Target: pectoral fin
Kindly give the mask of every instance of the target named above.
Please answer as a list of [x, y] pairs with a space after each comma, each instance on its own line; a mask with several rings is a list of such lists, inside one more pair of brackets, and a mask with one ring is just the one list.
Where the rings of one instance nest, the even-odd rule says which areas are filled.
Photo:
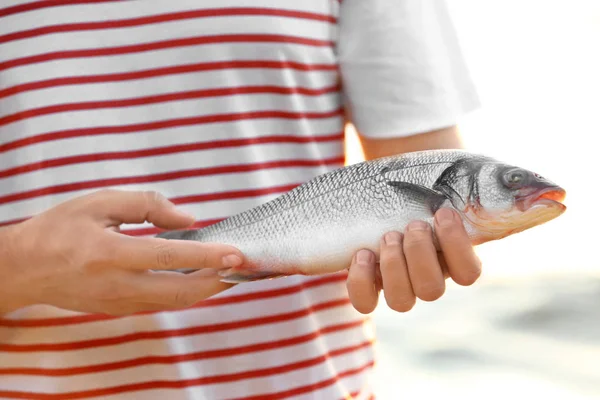
[[409, 198], [414, 206], [421, 208], [429, 214], [433, 215], [442, 205], [447, 199], [442, 193], [420, 185], [399, 181], [388, 181], [387, 184], [395, 189], [398, 194], [406, 198]]

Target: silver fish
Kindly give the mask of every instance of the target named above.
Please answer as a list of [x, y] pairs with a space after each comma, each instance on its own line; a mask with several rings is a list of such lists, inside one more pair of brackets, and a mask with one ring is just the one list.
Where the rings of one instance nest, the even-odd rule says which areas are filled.
[[563, 188], [533, 172], [501, 162], [489, 157], [460, 150], [429, 150], [376, 159], [344, 167], [316, 177], [273, 200], [202, 229], [166, 232], [158, 235], [160, 238], [224, 243], [237, 247], [244, 253], [247, 262], [239, 267], [219, 271], [223, 281], [235, 283], [266, 279], [297, 274], [310, 275], [333, 273], [348, 268], [355, 252], [363, 248], [370, 249], [379, 257], [379, 241], [386, 232], [393, 230], [403, 231], [406, 225], [413, 220], [421, 220], [433, 225], [433, 214], [441, 207], [452, 207], [460, 215], [473, 245], [503, 238], [549, 221], [561, 215], [567, 208], [562, 204], [566, 193]]

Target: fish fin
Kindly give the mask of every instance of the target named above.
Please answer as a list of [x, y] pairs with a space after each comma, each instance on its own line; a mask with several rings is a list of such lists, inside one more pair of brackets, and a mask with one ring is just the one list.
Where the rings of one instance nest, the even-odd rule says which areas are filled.
[[186, 240], [201, 241], [201, 238], [199, 234], [199, 230], [175, 230], [173, 231], [167, 231], [159, 233], [154, 237], [158, 238], [172, 240]]
[[258, 271], [249, 269], [237, 268], [230, 268], [219, 271], [218, 274], [222, 277], [221, 281], [227, 283], [240, 283], [274, 279], [286, 276], [287, 275], [275, 272], [267, 271]]
[[442, 193], [420, 185], [399, 181], [388, 181], [387, 184], [398, 191], [402, 191], [404, 194], [409, 193], [414, 200], [416, 204], [424, 204], [433, 215], [442, 205], [447, 199]]

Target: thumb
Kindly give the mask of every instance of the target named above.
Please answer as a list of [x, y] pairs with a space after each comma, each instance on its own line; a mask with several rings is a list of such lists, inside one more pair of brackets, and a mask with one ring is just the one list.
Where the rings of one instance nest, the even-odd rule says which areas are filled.
[[90, 200], [96, 205], [91, 208], [95, 211], [95, 216], [107, 222], [111, 225], [126, 223], [138, 223], [149, 222], [160, 228], [167, 229], [178, 229], [187, 227], [194, 223], [195, 217], [177, 209], [174, 204], [161, 194], [154, 191], [132, 191], [106, 190], [92, 194]]

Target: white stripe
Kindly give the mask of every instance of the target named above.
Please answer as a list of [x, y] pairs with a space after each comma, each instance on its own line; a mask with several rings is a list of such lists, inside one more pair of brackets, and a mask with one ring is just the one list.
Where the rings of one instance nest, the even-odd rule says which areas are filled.
[[[64, 77], [75, 77], [104, 74], [123, 73], [125, 66], [127, 72], [148, 70], [147, 69], [191, 64], [212, 61], [245, 60], [284, 60], [312, 64], [326, 64], [330, 65], [336, 62], [333, 49], [292, 44], [276, 43], [231, 43], [229, 44], [213, 44], [181, 48], [173, 48], [147, 52], [119, 55], [118, 57], [108, 56], [90, 58], [78, 58], [58, 60], [42, 63], [30, 64], [12, 68], [2, 72], [3, 87], [8, 88], [24, 83]], [[285, 47], [285, 56], [281, 51]]]
[[[7, 17], [0, 32], [9, 33], [22, 31], [26, 27], [35, 27], [99, 21], [106, 20], [117, 20], [167, 14], [190, 10], [223, 8], [224, 7], [254, 7], [282, 9], [311, 12], [327, 15], [332, 14], [337, 14], [337, 1], [315, 1], [295, 2], [292, 7], [278, 0], [260, 0], [260, 2], [249, 2], [245, 0], [229, 0], [225, 3], [221, 0], [203, 0], [200, 6], [197, 0], [157, 1], [146, 0], [142, 7], [138, 1], [121, 1], [91, 4], [77, 4], [65, 6], [44, 8], [31, 12], [14, 14]], [[34, 0], [2, 0], [0, 10], [14, 6], [34, 2]], [[202, 18], [207, 21], [212, 18]]]
[[[241, 17], [219, 17], [181, 20], [165, 23], [115, 29], [109, 29], [60, 34], [46, 35], [10, 42], [0, 45], [0, 51], [3, 55], [3, 59], [13, 59], [54, 52], [91, 49], [99, 49], [151, 43], [171, 40], [175, 38], [191, 38], [200, 36], [262, 34], [266, 32], [270, 35], [288, 35], [293, 31], [293, 36], [321, 40], [331, 40], [331, 31], [330, 24], [326, 22], [294, 18], [287, 18], [282, 25], [280, 17], [266, 16], [245, 16]], [[97, 41], [100, 36], [102, 41]]]
[[[0, 179], [0, 193], [9, 193], [15, 191], [24, 191], [51, 186], [86, 181], [86, 177], [93, 177], [93, 180], [127, 177], [139, 177], [176, 171], [200, 169], [233, 165], [240, 165], [294, 160], [298, 159], [320, 161], [321, 154], [342, 156], [340, 142], [332, 142], [316, 143], [308, 150], [305, 145], [291, 144], [264, 144], [247, 146], [243, 148], [220, 148], [203, 151], [184, 152], [173, 154], [126, 160], [115, 160], [108, 162], [90, 162], [40, 170], [7, 178]], [[216, 189], [233, 190], [247, 187], [248, 177], [237, 176], [233, 178], [220, 174], [201, 178], [195, 184], [195, 194], [206, 193], [213, 193]], [[272, 183], [279, 182], [275, 179], [269, 178]], [[224, 184], [220, 181], [229, 180]]]
[[[110, 188], [116, 189], [138, 191], [146, 191], [153, 190], [158, 191], [168, 197], [178, 197], [197, 194], [204, 191], [211, 193], [241, 189], [257, 189], [296, 184], [303, 182], [319, 174], [327, 172], [331, 167], [303, 167], [301, 168], [289, 168], [262, 170], [245, 173], [217, 175], [209, 177], [189, 178], [167, 181], [143, 183], [124, 185], [114, 185]], [[46, 210], [64, 201], [98, 191], [103, 188], [93, 188], [50, 195], [9, 203], [0, 207], [0, 221], [6, 221], [21, 218], [25, 218]], [[234, 212], [245, 210], [242, 206], [260, 204], [264, 197], [250, 200], [246, 202], [238, 200], [227, 200], [221, 199], [214, 201], [202, 203], [193, 208], [189, 206], [182, 206], [182, 208], [191, 211], [198, 211], [193, 214], [200, 219], [208, 219], [224, 217]], [[2, 187], [2, 193], [8, 193], [15, 192], [14, 188], [10, 191]], [[248, 186], [255, 183], [255, 187]], [[208, 185], [202, 185], [205, 181]], [[274, 197], [270, 195], [266, 199]]]
[[133, 124], [141, 124], [174, 119], [207, 116], [230, 112], [240, 113], [270, 110], [285, 112], [313, 112], [322, 113], [336, 110], [339, 103], [339, 93], [334, 93], [317, 96], [257, 94], [236, 96], [234, 100], [228, 97], [189, 100], [113, 109], [104, 109], [68, 112], [41, 116], [15, 122], [1, 128], [0, 135], [6, 141], [20, 137], [24, 131], [31, 135], [68, 129], [81, 129], [93, 127], [118, 126]]
[[[1, 154], [1, 168], [5, 169], [29, 163], [33, 161], [66, 157], [77, 154], [84, 154], [146, 149], [183, 144], [209, 142], [217, 140], [222, 140], [290, 134], [311, 137], [323, 136], [341, 132], [343, 128], [341, 115], [336, 117], [298, 120], [275, 118], [271, 118], [202, 124], [130, 133], [122, 133], [111, 135], [108, 139], [102, 136], [84, 136], [39, 143], [30, 145]], [[10, 143], [16, 137], [6, 138], [0, 133], [0, 144]], [[313, 145], [308, 143], [309, 149]]]
[[233, 69], [206, 71], [127, 81], [70, 85], [24, 92], [19, 94], [18, 101], [12, 96], [0, 99], [0, 117], [14, 114], [18, 112], [52, 105], [67, 104], [95, 101], [107, 101], [138, 98], [163, 94], [171, 94], [206, 89], [232, 88], [254, 86], [276, 86], [313, 89], [317, 90], [334, 86], [337, 80], [337, 71], [290, 71], [283, 69], [256, 69]]

